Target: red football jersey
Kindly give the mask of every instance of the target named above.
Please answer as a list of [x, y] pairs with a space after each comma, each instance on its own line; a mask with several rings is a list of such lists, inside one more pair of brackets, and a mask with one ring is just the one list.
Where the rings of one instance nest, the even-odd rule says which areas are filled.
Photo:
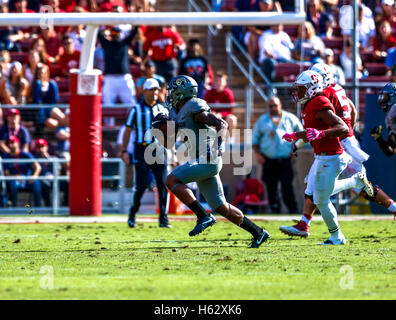
[[348, 99], [347, 98], [345, 91], [340, 85], [336, 84], [332, 84], [332, 85], [328, 87], [323, 90], [323, 95], [327, 97], [333, 105], [335, 109], [337, 115], [347, 124], [349, 131], [347, 135], [340, 137], [340, 141], [348, 137], [354, 136], [353, 129], [351, 125], [352, 118], [351, 117], [351, 112], [352, 110]]
[[[331, 128], [331, 127], [315, 117], [317, 112], [329, 109], [335, 113], [335, 110], [332, 104], [328, 98], [322, 95], [313, 98], [308, 101], [303, 107], [301, 114], [302, 121], [304, 128], [314, 128], [318, 130], [325, 130]], [[343, 153], [343, 149], [338, 138], [332, 138], [324, 137], [324, 138], [316, 140], [310, 142], [314, 150], [315, 154], [320, 155], [334, 155]]]

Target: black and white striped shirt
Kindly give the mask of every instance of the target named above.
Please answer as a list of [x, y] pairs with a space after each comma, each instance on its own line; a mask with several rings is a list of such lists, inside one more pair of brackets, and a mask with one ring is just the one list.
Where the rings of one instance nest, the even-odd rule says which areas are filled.
[[150, 134], [145, 135], [146, 132], [151, 129], [152, 119], [159, 113], [169, 114], [168, 110], [162, 103], [157, 103], [153, 106], [147, 105], [143, 99], [138, 104], [134, 106], [129, 110], [127, 118], [125, 125], [132, 128], [136, 133], [136, 138], [135, 143], [140, 144], [145, 143], [149, 144], [153, 142], [152, 138]]

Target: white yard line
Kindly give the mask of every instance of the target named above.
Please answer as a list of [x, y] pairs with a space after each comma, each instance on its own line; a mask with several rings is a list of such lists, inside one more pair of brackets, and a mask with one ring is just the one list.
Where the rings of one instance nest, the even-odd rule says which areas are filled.
[[[66, 216], [58, 217], [60, 216], [48, 217], [33, 216], [7, 217], [0, 217], [0, 224], [23, 224], [46, 223], [126, 223], [127, 216], [113, 215], [108, 215], [99, 217], [73, 216]], [[342, 215], [338, 216], [338, 220], [343, 221], [372, 220], [393, 220], [393, 214], [387, 215], [350, 215], [346, 216]], [[248, 215], [249, 219], [259, 221], [286, 221], [290, 222], [294, 219], [299, 219], [299, 215]], [[169, 221], [195, 221], [196, 217], [192, 215], [176, 216], [178, 215], [169, 215]], [[137, 222], [158, 222], [158, 216], [150, 215], [146, 216], [142, 215], [138, 215], [136, 219]], [[322, 217], [318, 215], [313, 217], [313, 221], [322, 221]], [[226, 220], [222, 217], [215, 217], [219, 220]]]

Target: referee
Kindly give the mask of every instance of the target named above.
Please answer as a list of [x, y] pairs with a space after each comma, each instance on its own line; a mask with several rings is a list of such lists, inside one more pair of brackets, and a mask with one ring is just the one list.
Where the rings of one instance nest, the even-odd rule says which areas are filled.
[[147, 146], [154, 142], [152, 138], [145, 137], [146, 131], [151, 129], [152, 123], [152, 119], [159, 113], [168, 114], [168, 109], [158, 102], [159, 89], [160, 87], [158, 81], [152, 78], [148, 78], [143, 85], [143, 96], [139, 103], [138, 103], [129, 110], [126, 122], [125, 124], [126, 128], [123, 136], [122, 151], [121, 157], [125, 164], [130, 165], [130, 158], [127, 149], [131, 132], [134, 129], [136, 138], [134, 148], [134, 152], [132, 156], [135, 167], [134, 174], [134, 183], [132, 205], [130, 208], [128, 219], [128, 226], [132, 228], [135, 227], [135, 216], [140, 207], [140, 202], [143, 195], [148, 186], [148, 180], [149, 170], [151, 170], [155, 178], [159, 196], [160, 212], [159, 223], [159, 227], [172, 228], [168, 223], [167, 212], [168, 208], [168, 192], [166, 188], [165, 181], [167, 174], [166, 163], [162, 164], [155, 163], [150, 165], [145, 162], [144, 153]]

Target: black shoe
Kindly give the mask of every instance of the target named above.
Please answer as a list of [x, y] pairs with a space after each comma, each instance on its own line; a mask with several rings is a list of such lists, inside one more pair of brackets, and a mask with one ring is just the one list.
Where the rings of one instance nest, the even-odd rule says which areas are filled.
[[257, 236], [253, 237], [252, 241], [250, 245], [250, 248], [259, 248], [261, 244], [265, 242], [269, 237], [270, 239], [270, 234], [264, 229], [262, 229], [262, 233], [261, 233]]
[[200, 233], [209, 227], [216, 223], [216, 221], [215, 217], [211, 214], [208, 216], [207, 216], [200, 220], [198, 220], [196, 225], [193, 230], [192, 230], [189, 232], [189, 236], [194, 236]]
[[173, 226], [167, 223], [162, 224], [162, 223], [158, 226], [161, 228], [173, 228]]
[[135, 227], [135, 220], [130, 218], [128, 218], [127, 225], [128, 223], [128, 227], [133, 228]]

